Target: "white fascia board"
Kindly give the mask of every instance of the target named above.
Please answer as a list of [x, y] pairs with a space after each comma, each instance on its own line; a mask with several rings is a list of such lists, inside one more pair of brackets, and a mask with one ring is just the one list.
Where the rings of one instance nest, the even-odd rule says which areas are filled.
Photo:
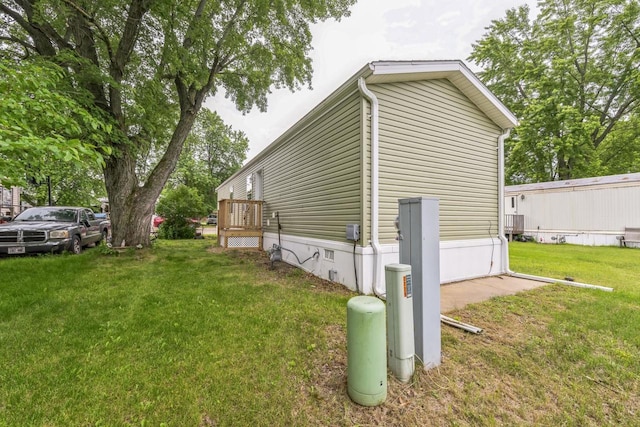
[[446, 61], [377, 61], [370, 64], [374, 75], [400, 74], [411, 73], [424, 73], [447, 72], [460, 71], [460, 69], [463, 65], [461, 61], [455, 60], [448, 60]]

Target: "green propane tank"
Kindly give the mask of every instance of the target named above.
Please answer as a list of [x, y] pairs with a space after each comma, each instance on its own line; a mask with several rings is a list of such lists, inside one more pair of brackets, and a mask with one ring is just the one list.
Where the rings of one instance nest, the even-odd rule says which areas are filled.
[[347, 305], [347, 349], [348, 353], [347, 370], [348, 394], [354, 402], [364, 406], [375, 406], [384, 402], [387, 394], [386, 326], [385, 304], [379, 299], [369, 296], [358, 296], [350, 299]]

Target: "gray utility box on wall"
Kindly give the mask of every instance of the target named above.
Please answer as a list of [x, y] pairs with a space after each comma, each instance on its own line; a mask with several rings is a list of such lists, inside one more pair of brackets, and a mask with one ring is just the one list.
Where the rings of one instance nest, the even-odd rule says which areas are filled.
[[356, 242], [360, 240], [360, 233], [359, 224], [348, 224], [346, 227], [346, 239], [352, 241], [356, 241]]
[[419, 197], [407, 199], [399, 199], [398, 237], [399, 241], [399, 260], [401, 264], [411, 265], [411, 271], [413, 290], [413, 313], [414, 323], [415, 353], [423, 362], [425, 370], [440, 365], [441, 361], [440, 289], [439, 199]]

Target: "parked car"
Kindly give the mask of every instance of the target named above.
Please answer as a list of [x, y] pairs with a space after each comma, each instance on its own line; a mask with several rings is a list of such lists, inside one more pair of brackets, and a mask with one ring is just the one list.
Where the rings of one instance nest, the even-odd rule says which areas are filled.
[[154, 228], [158, 228], [164, 221], [164, 218], [160, 216], [154, 215], [152, 221], [153, 226]]
[[107, 239], [110, 233], [110, 224], [108, 220], [97, 219], [91, 209], [79, 207], [35, 207], [25, 210], [8, 223], [0, 225], [0, 255], [11, 255], [68, 251], [78, 255], [84, 247]]
[[208, 215], [206, 223], [208, 225], [217, 225], [218, 223], [218, 221], [217, 214], [212, 214]]

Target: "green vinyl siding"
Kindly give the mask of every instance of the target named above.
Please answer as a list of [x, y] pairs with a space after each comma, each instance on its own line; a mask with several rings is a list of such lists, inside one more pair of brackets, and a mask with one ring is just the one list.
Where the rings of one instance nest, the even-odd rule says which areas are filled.
[[380, 181], [379, 236], [382, 243], [395, 242], [396, 233], [393, 224], [398, 212], [398, 199], [419, 196], [435, 197], [440, 199], [440, 240], [462, 240], [488, 237], [497, 234], [498, 220], [498, 163], [497, 140], [502, 131], [449, 81], [444, 79], [369, 85], [379, 100]]
[[345, 240], [346, 223], [361, 223], [361, 157], [360, 98], [355, 91], [326, 109], [319, 118], [310, 118], [310, 123], [299, 132], [281, 141], [261, 159], [239, 173], [223, 187], [227, 195], [229, 186], [234, 186], [234, 199], [246, 198], [246, 176], [261, 169], [263, 179], [264, 221], [264, 231], [277, 233], [276, 220], [272, 218], [272, 213], [279, 212], [283, 234], [338, 241]]

